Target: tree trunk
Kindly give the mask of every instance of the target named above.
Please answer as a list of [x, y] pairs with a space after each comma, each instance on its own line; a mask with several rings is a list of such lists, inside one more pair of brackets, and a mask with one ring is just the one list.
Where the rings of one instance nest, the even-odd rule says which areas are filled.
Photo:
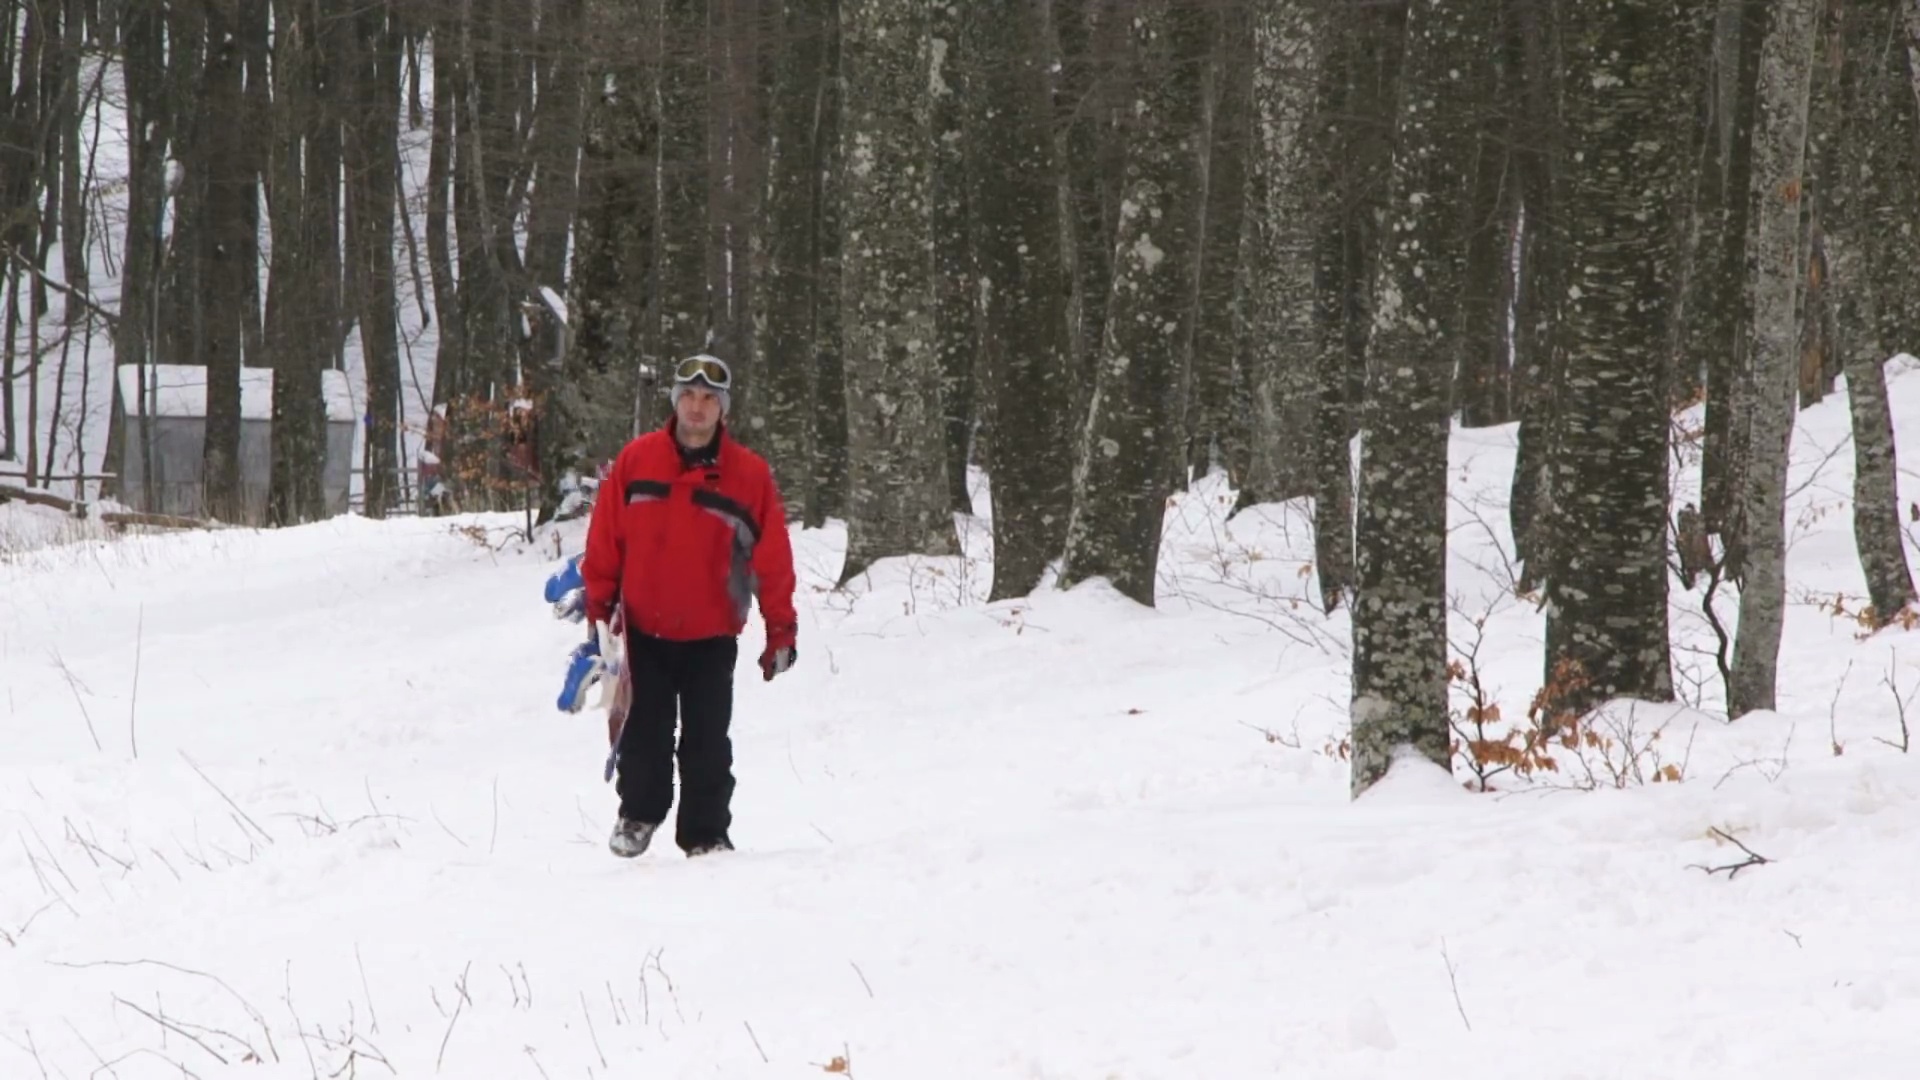
[[1569, 279], [1561, 327], [1566, 352], [1559, 397], [1554, 556], [1547, 580], [1546, 689], [1556, 708], [1578, 713], [1615, 696], [1671, 701], [1666, 552], [1669, 354], [1666, 345], [1673, 298], [1673, 229], [1678, 219], [1648, 211], [1650, 200], [1665, 204], [1686, 137], [1671, 102], [1685, 90], [1684, 21], [1673, 0], [1639, 0], [1602, 9], [1581, 8], [1565, 15], [1567, 150], [1581, 165], [1569, 171], [1565, 208]]
[[846, 81], [844, 111], [843, 295], [850, 494], [848, 548], [840, 580], [845, 583], [880, 559], [911, 554], [950, 555], [957, 549], [944, 467], [938, 358], [934, 353], [930, 82], [932, 76], [929, 15], [924, 8], [881, 0], [847, 0], [842, 6], [843, 61]]
[[1126, 43], [1126, 22], [1122, 5], [1095, 0], [1055, 0], [1047, 6], [1050, 17], [1049, 32], [1060, 64], [1055, 100], [1056, 126], [1061, 144], [1063, 224], [1073, 286], [1070, 329], [1075, 368], [1072, 416], [1085, 414], [1102, 345], [1113, 267], [1116, 220], [1124, 152], [1118, 103], [1127, 97], [1127, 80], [1131, 78]]
[[[320, 376], [328, 364], [337, 314], [326, 304], [333, 291], [327, 278], [330, 261], [320, 249], [333, 233], [325, 187], [338, 182], [338, 160], [326, 161], [326, 127], [332, 120], [317, 89], [330, 73], [322, 33], [288, 34], [275, 52], [272, 170], [270, 204], [274, 239], [268, 289], [266, 336], [274, 367], [267, 521], [282, 527], [317, 520], [325, 514], [320, 483], [325, 451], [325, 415]], [[314, 28], [322, 24], [316, 0], [275, 0], [275, 25]]]
[[1728, 703], [1729, 719], [1775, 706], [1777, 658], [1785, 614], [1786, 484], [1797, 372], [1796, 297], [1803, 267], [1800, 228], [1809, 94], [1818, 0], [1777, 0], [1770, 5], [1767, 35], [1761, 60], [1750, 206], [1749, 251], [1753, 361], [1753, 412], [1742, 504], [1743, 532], [1740, 606]]
[[1320, 74], [1333, 38], [1314, 15], [1312, 2], [1286, 0], [1262, 5], [1254, 26], [1253, 139], [1248, 181], [1248, 332], [1247, 375], [1250, 465], [1238, 501], [1240, 506], [1283, 501], [1315, 490], [1316, 393], [1321, 334], [1316, 318], [1318, 246], [1325, 218], [1320, 179], [1318, 101]]
[[1370, 353], [1359, 481], [1357, 536], [1358, 587], [1354, 613], [1351, 793], [1356, 798], [1387, 774], [1397, 756], [1411, 752], [1447, 771], [1449, 761], [1445, 551], [1449, 398], [1461, 344], [1459, 300], [1465, 251], [1461, 221], [1476, 104], [1454, 86], [1473, 85], [1472, 70], [1490, 44], [1487, 14], [1475, 0], [1446, 0], [1408, 8], [1389, 209]]
[[[1214, 35], [1206, 130], [1206, 204], [1203, 239], [1198, 256], [1200, 280], [1190, 383], [1182, 392], [1185, 471], [1198, 477], [1238, 459], [1245, 436], [1236, 432], [1233, 383], [1241, 351], [1249, 339], [1242, 304], [1250, 299], [1245, 276], [1248, 248], [1242, 235], [1261, 218], [1249, 214], [1248, 161], [1257, 148], [1252, 120], [1255, 47], [1250, 6], [1236, 3], [1227, 5], [1214, 16]], [[1185, 475], [1175, 479], [1184, 486]]]
[[761, 391], [756, 409], [762, 451], [771, 465], [794, 519], [803, 517], [813, 498], [815, 452], [813, 402], [817, 372], [815, 357], [815, 305], [820, 286], [817, 252], [818, 215], [814, 195], [824, 157], [820, 146], [820, 99], [825, 86], [829, 20], [815, 0], [787, 0], [782, 5], [780, 44], [770, 111], [769, 179], [766, 197], [765, 264], [755, 288]]
[[1513, 344], [1520, 417], [1516, 458], [1509, 500], [1509, 523], [1519, 567], [1516, 584], [1521, 592], [1531, 593], [1543, 583], [1553, 559], [1556, 447], [1562, 367], [1560, 322], [1566, 296], [1566, 234], [1563, 220], [1565, 159], [1560, 112], [1564, 66], [1555, 9], [1547, 5], [1518, 4], [1510, 45], [1521, 73], [1510, 107], [1520, 194], [1520, 252], [1515, 284]]
[[1908, 78], [1910, 56], [1899, 14], [1848, 7], [1838, 12], [1839, 101], [1821, 120], [1835, 149], [1822, 176], [1823, 214], [1832, 242], [1830, 287], [1838, 298], [1838, 337], [1843, 359], [1854, 445], [1853, 527], [1855, 543], [1870, 601], [1868, 618], [1877, 629], [1898, 616], [1916, 598], [1901, 528], [1897, 454], [1883, 365], [1904, 344], [1895, 338], [1903, 259], [1911, 256], [1913, 244], [1899, 244], [1909, 205], [1901, 171], [1914, 169], [1915, 94]]
[[567, 380], [553, 392], [569, 398], [581, 417], [581, 454], [591, 463], [609, 462], [640, 427], [653, 427], [663, 401], [657, 362], [644, 352], [655, 342], [648, 319], [654, 307], [658, 132], [652, 69], [643, 59], [641, 28], [655, 21], [651, 16], [635, 17], [593, 6], [590, 38], [605, 45], [606, 62], [588, 76], [592, 94], [585, 118], [577, 213], [572, 240], [573, 278], [569, 305], [574, 337], [566, 357]]
[[991, 601], [1028, 595], [1063, 548], [1072, 501], [1071, 443], [1059, 436], [1059, 424], [1071, 408], [1071, 362], [1068, 339], [1068, 286], [1058, 194], [1059, 169], [1049, 122], [1048, 54], [1040, 11], [1025, 0], [994, 0], [981, 6], [969, 20], [965, 45], [977, 103], [968, 113], [967, 143], [979, 273], [987, 284], [986, 337], [998, 344], [983, 388], [997, 419], [991, 435], [994, 562]]
[[706, 31], [709, 0], [662, 0], [658, 97], [660, 204], [658, 234], [660, 322], [648, 354], [664, 369], [678, 358], [705, 349], [713, 323], [708, 281], [709, 220], [708, 188], [712, 180], [707, 142], [709, 123], [707, 69], [710, 61]]
[[397, 183], [397, 141], [399, 134], [401, 39], [384, 5], [367, 4], [355, 16], [351, 76], [353, 120], [346, 142], [347, 199], [352, 230], [346, 239], [357, 295], [352, 298], [358, 308], [368, 417], [363, 495], [364, 514], [383, 519], [398, 497], [398, 438], [401, 401], [393, 239]]
[[523, 302], [531, 328], [523, 344], [522, 367], [535, 399], [531, 454], [537, 473], [537, 521], [544, 524], [558, 514], [566, 491], [577, 490], [578, 477], [594, 473], [594, 460], [587, 455], [586, 409], [582, 407], [566, 361], [569, 337], [564, 304], [554, 303], [566, 290], [567, 246], [577, 214], [585, 92], [585, 0], [566, 0], [543, 7], [536, 33], [538, 95], [534, 103], [528, 168], [533, 179], [527, 202]]
[[844, 24], [841, 0], [828, 0], [826, 75], [816, 102], [819, 162], [814, 193], [815, 247], [819, 278], [814, 293], [814, 340], [816, 367], [811, 408], [814, 444], [812, 481], [804, 521], [810, 527], [820, 527], [829, 517], [848, 517], [850, 500], [848, 402], [844, 363], [847, 343], [844, 333], [844, 234], [842, 226], [848, 180], [844, 142], [846, 87], [841, 28]]
[[966, 173], [968, 149], [964, 120], [970, 109], [967, 97], [982, 90], [970, 74], [971, 58], [965, 55], [963, 27], [977, 17], [973, 5], [933, 4], [932, 9], [932, 181], [936, 351], [941, 381], [944, 464], [951, 510], [972, 514], [968, 477], [974, 416], [975, 378], [980, 342], [976, 283]]
[[1685, 345], [1705, 370], [1707, 394], [1703, 454], [1701, 511], [1708, 531], [1721, 537], [1727, 553], [1728, 571], [1737, 575], [1741, 544], [1739, 504], [1750, 410], [1744, 390], [1751, 370], [1747, 251], [1760, 48], [1766, 33], [1765, 8], [1742, 0], [1721, 0], [1714, 24], [1713, 137], [1703, 179], [1701, 256], [1695, 271]]
[[244, 56], [238, 38], [238, 27], [222, 5], [206, 6], [204, 75], [199, 98], [206, 118], [195, 140], [195, 158], [204, 178], [205, 218], [199, 231], [202, 291], [193, 301], [201, 305], [207, 384], [207, 413], [203, 459], [205, 513], [219, 520], [242, 520], [244, 500], [241, 466], [241, 377], [243, 365], [246, 277], [259, 273], [250, 241], [256, 229], [245, 207], [255, 196], [255, 178], [248, 126], [232, 121], [243, 109]]
[[1179, 378], [1192, 338], [1196, 280], [1194, 271], [1204, 197], [1201, 144], [1208, 31], [1205, 9], [1179, 0], [1142, 0], [1130, 19], [1132, 100], [1126, 111], [1122, 192], [1104, 329], [1085, 426], [1078, 432], [1073, 498], [1061, 583], [1068, 587], [1099, 576], [1136, 603], [1153, 606], [1164, 510], [1179, 449], [1179, 412], [1168, 390]]

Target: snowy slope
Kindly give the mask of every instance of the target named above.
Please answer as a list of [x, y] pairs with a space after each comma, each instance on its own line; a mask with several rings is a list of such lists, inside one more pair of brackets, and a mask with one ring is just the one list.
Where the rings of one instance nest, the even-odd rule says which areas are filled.
[[[603, 1077], [1122, 1078], [1906, 1078], [1920, 1049], [1919, 765], [1900, 751], [1893, 693], [1920, 686], [1920, 651], [1902, 630], [1866, 639], [1812, 602], [1862, 591], [1851, 551], [1844, 395], [1801, 415], [1795, 540], [1781, 710], [1725, 725], [1711, 678], [1692, 704], [1621, 707], [1685, 781], [1574, 792], [1574, 769], [1484, 795], [1415, 765], [1353, 804], [1339, 750], [1348, 677], [1345, 618], [1314, 615], [1305, 508], [1271, 505], [1225, 521], [1232, 493], [1208, 478], [1170, 514], [1159, 610], [1134, 608], [1099, 584], [988, 606], [985, 526], [972, 523], [969, 559], [902, 561], [833, 591], [845, 535], [837, 526], [796, 536], [803, 580], [799, 666], [771, 685], [757, 679], [758, 624], [743, 643], [735, 725], [737, 853], [689, 863], [668, 844], [629, 864], [603, 846], [614, 809], [599, 718], [554, 712], [562, 657], [581, 631], [552, 619], [538, 597], [555, 542], [513, 543], [510, 518], [329, 522], [305, 528], [70, 542], [39, 513], [0, 507], [0, 1077], [259, 1077]], [[1513, 429], [1459, 433], [1454, 441], [1456, 630], [1487, 613], [1480, 668], [1506, 714], [1520, 716], [1539, 681], [1541, 615], [1500, 588]], [[1676, 665], [1707, 671], [1696, 596], [1675, 591]], [[1893, 397], [1910, 448], [1920, 432], [1920, 377], [1900, 366]], [[1745, 858], [1716, 828], [1774, 861], [1735, 874], [1703, 872]]]

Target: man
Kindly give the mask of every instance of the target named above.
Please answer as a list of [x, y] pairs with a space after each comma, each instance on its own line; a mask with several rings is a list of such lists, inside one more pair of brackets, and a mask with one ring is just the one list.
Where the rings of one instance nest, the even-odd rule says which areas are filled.
[[675, 843], [690, 856], [731, 849], [732, 750], [729, 734], [738, 643], [752, 599], [757, 595], [767, 634], [759, 665], [766, 680], [787, 670], [796, 659], [795, 574], [780, 494], [765, 460], [731, 438], [724, 424], [730, 403], [731, 372], [722, 360], [700, 353], [678, 364], [671, 390], [673, 414], [662, 428], [636, 438], [623, 449], [599, 487], [582, 565], [588, 619], [611, 621], [617, 606], [624, 622], [632, 697], [617, 743], [619, 816], [608, 846], [623, 858], [642, 854], [673, 803], [676, 710], [680, 726], [678, 750], [681, 796]]

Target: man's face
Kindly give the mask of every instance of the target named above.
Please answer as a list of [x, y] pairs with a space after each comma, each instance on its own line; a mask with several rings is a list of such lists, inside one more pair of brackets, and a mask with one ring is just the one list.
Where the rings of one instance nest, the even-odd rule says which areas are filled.
[[683, 388], [676, 403], [677, 431], [683, 441], [691, 445], [703, 445], [710, 440], [721, 417], [720, 396], [710, 388], [698, 383], [691, 383]]

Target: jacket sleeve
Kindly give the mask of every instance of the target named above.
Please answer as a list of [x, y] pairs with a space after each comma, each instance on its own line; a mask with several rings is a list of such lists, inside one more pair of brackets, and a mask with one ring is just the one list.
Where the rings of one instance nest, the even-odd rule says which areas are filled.
[[796, 644], [797, 622], [793, 601], [795, 578], [791, 542], [787, 528], [782, 498], [769, 468], [756, 511], [759, 536], [751, 563], [758, 585], [758, 602], [766, 627], [768, 648], [792, 647]]
[[591, 621], [610, 620], [617, 600], [623, 567], [625, 543], [620, 531], [620, 519], [624, 501], [626, 454], [618, 457], [599, 487], [589, 524], [585, 551], [580, 568], [586, 591], [586, 616]]

